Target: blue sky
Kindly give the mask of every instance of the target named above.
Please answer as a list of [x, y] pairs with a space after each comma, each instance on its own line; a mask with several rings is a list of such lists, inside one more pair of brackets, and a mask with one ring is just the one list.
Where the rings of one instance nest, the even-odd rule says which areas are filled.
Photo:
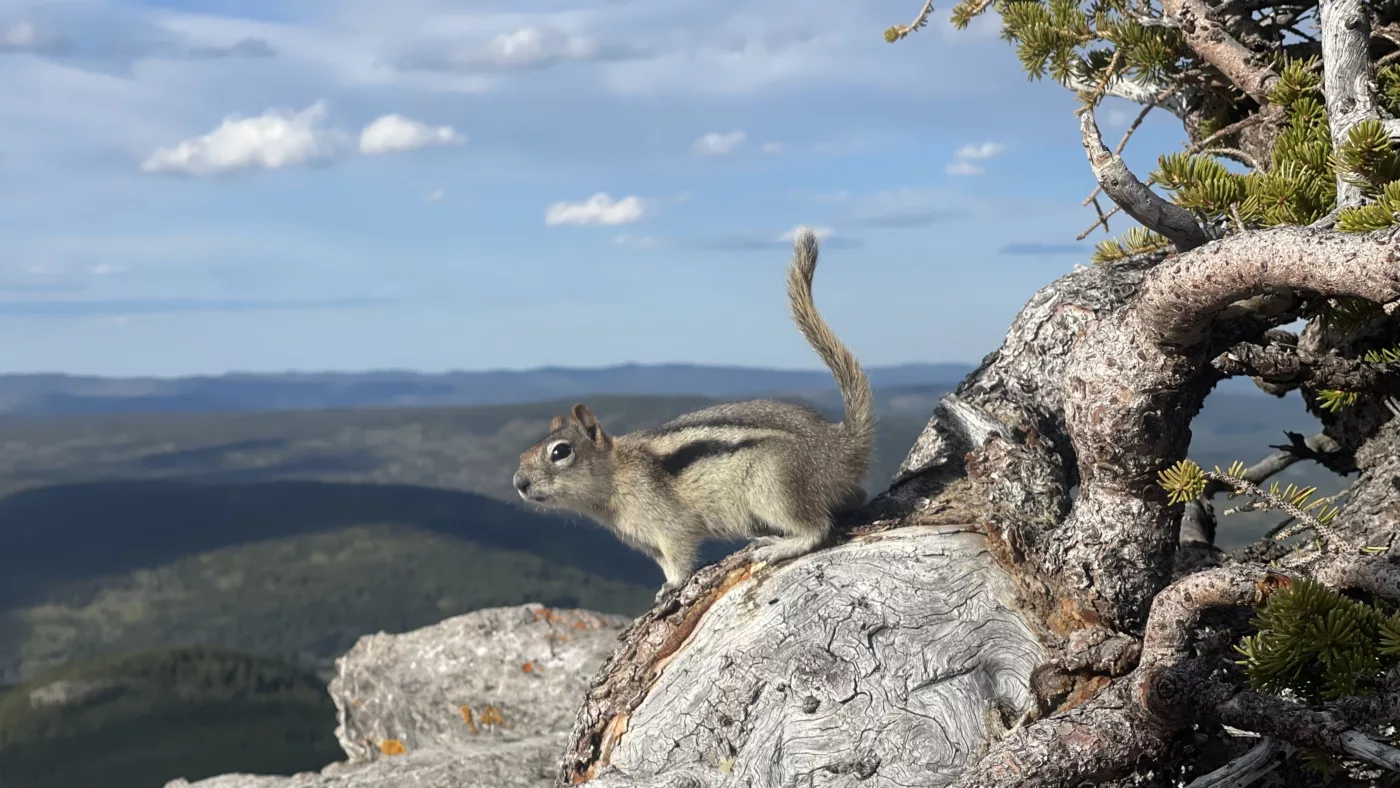
[[[578, 0], [570, 2], [471, 0], [159, 0], [0, 0], [0, 234], [0, 370], [171, 375], [228, 371], [517, 368], [669, 361], [813, 368], [818, 362], [787, 320], [782, 280], [790, 249], [782, 238], [800, 223], [820, 228], [826, 245], [815, 288], [819, 307], [866, 364], [977, 360], [995, 345], [1029, 294], [1086, 259], [1092, 242], [1073, 243], [1093, 216], [1078, 204], [1093, 185], [1077, 132], [1072, 94], [1051, 82], [1028, 82], [992, 18], [959, 33], [941, 9], [928, 27], [895, 46], [883, 42], [882, 30], [912, 18], [921, 3], [904, 0]], [[1145, 175], [1157, 153], [1178, 147], [1181, 129], [1167, 116], [1150, 120], [1129, 149], [1129, 163]], [[1116, 139], [1136, 108], [1111, 100], [1099, 114], [1106, 137]]]

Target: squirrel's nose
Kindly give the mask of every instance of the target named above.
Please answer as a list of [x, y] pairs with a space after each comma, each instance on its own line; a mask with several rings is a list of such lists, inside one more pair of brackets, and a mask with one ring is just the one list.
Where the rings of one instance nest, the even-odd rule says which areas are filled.
[[529, 478], [520, 472], [516, 472], [513, 477], [513, 483], [518, 492], [525, 493], [531, 485]]

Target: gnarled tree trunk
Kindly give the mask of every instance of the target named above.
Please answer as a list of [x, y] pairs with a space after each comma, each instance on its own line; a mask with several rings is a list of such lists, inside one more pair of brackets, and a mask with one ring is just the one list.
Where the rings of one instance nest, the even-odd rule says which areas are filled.
[[[1394, 230], [1363, 235], [1294, 227], [1243, 233], [1178, 254], [1157, 254], [1071, 273], [1035, 294], [1013, 324], [1004, 343], [939, 406], [891, 487], [856, 517], [839, 545], [776, 567], [752, 566], [745, 551], [707, 569], [633, 625], [585, 698], [560, 771], [560, 785], [643, 786], [858, 785], [1069, 785], [1081, 782], [1168, 783], [1218, 767], [1256, 742], [1193, 734], [1227, 725], [1290, 743], [1348, 753], [1374, 745], [1382, 762], [1398, 753], [1358, 731], [1363, 726], [1224, 683], [1212, 674], [1225, 644], [1208, 620], [1214, 608], [1252, 605], [1300, 574], [1326, 572], [1399, 600], [1400, 485], [1395, 476], [1400, 447], [1395, 422], [1372, 409], [1366, 432], [1343, 435], [1363, 473], [1331, 534], [1335, 549], [1304, 553], [1283, 568], [1223, 556], [1197, 528], [1181, 530], [1182, 506], [1170, 506], [1157, 475], [1186, 453], [1190, 421], [1223, 374], [1219, 358], [1296, 316], [1292, 296], [1261, 304], [1259, 294], [1328, 294], [1400, 304], [1400, 257]], [[1377, 557], [1346, 548], [1364, 544], [1389, 549]]]

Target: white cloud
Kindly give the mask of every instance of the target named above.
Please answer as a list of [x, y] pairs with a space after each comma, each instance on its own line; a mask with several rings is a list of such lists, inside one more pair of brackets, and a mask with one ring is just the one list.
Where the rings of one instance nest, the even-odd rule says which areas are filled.
[[692, 150], [695, 154], [707, 156], [726, 155], [732, 152], [744, 142], [747, 137], [746, 133], [740, 130], [724, 133], [713, 132], [705, 134], [693, 143]]
[[527, 66], [558, 59], [584, 59], [594, 56], [598, 50], [598, 44], [590, 38], [579, 36], [568, 36], [549, 28], [525, 27], [512, 32], [499, 34], [490, 40], [485, 49], [486, 56], [496, 65], [509, 66]]
[[958, 149], [955, 153], [955, 158], [963, 160], [984, 160], [998, 155], [1005, 151], [1005, 146], [1001, 143], [988, 141], [977, 145], [966, 145]]
[[531, 25], [498, 34], [486, 41], [452, 42], [417, 42], [411, 53], [399, 59], [399, 68], [453, 71], [491, 69], [520, 69], [538, 67], [565, 61], [622, 60], [637, 54], [629, 47], [603, 44], [589, 36], [569, 34], [547, 25]]
[[273, 107], [260, 116], [246, 118], [235, 115], [227, 117], [218, 128], [207, 134], [186, 140], [173, 147], [157, 149], [141, 163], [140, 169], [147, 173], [175, 172], [198, 176], [207, 176], [238, 169], [257, 167], [276, 169], [331, 157], [340, 150], [344, 133], [321, 126], [326, 113], [325, 101], [318, 101], [298, 112]]
[[445, 191], [442, 189], [436, 189], [428, 195], [426, 199], [431, 202], [441, 201], [445, 196]]
[[22, 21], [14, 24], [6, 30], [1, 40], [6, 47], [21, 49], [33, 46], [37, 41], [37, 31], [31, 23]]
[[984, 174], [986, 172], [985, 168], [967, 161], [955, 161], [946, 165], [945, 169], [948, 175], [968, 176]]
[[466, 138], [449, 125], [432, 126], [395, 114], [386, 114], [376, 119], [364, 127], [359, 137], [359, 151], [366, 155], [412, 150], [434, 145], [459, 145], [465, 143]]
[[761, 153], [772, 155], [782, 153], [784, 147], [781, 142], [773, 141], [764, 143], [761, 147]]
[[549, 205], [546, 211], [545, 225], [602, 225], [609, 226], [627, 224], [639, 220], [644, 212], [642, 201], [637, 196], [628, 196], [616, 201], [606, 193], [599, 192], [582, 202], [574, 203], [560, 201]]
[[818, 240], [822, 240], [833, 235], [834, 229], [827, 227], [811, 227], [804, 225], [799, 225], [782, 234], [778, 239], [780, 242], [790, 243], [794, 242], [797, 232], [804, 229], [810, 229], [814, 234]]
[[847, 202], [851, 196], [849, 192], [845, 190], [830, 192], [812, 192], [794, 189], [789, 192], [790, 196], [800, 200], [818, 203], [835, 205]]
[[[844, 225], [888, 229], [908, 229], [925, 227], [965, 217], [977, 209], [977, 203], [966, 195], [951, 191], [902, 188], [857, 196], [845, 201], [838, 220]], [[958, 162], [954, 164], [977, 167], [966, 162]]]
[[986, 160], [1001, 154], [1006, 149], [1003, 143], [988, 141], [980, 144], [965, 145], [954, 152], [954, 161], [946, 165], [945, 169], [948, 174], [963, 176], [980, 175], [986, 172], [985, 168], [972, 162]]
[[97, 276], [103, 276], [124, 271], [125, 267], [109, 264], [99, 264], [91, 268], [90, 273]]
[[1125, 128], [1131, 120], [1135, 118], [1137, 113], [1121, 107], [1113, 107], [1107, 112], [1105, 120], [1105, 125], [1113, 128]]
[[659, 240], [652, 236], [634, 235], [622, 234], [615, 236], [611, 241], [615, 245], [633, 249], [647, 249], [654, 248]]

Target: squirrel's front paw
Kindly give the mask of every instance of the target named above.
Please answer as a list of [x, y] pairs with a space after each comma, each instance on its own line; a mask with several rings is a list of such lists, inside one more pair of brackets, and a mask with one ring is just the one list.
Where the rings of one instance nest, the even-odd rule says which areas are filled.
[[654, 597], [654, 604], [658, 603], [673, 591], [680, 587], [680, 583], [668, 583], [663, 584]]

